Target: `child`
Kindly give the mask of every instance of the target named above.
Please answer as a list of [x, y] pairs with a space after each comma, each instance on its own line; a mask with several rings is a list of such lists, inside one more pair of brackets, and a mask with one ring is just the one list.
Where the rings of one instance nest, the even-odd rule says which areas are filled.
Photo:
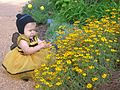
[[7, 71], [9, 73], [13, 75], [23, 74], [22, 75], [24, 76], [20, 78], [24, 78], [26, 74], [24, 73], [29, 72], [30, 72], [37, 68], [42, 64], [44, 63], [48, 63], [49, 62], [46, 58], [49, 53], [51, 53], [49, 49], [47, 48], [51, 47], [51, 44], [48, 44], [44, 41], [39, 40], [37, 36], [37, 33], [35, 29], [36, 27], [36, 23], [32, 17], [30, 15], [26, 14], [17, 14], [16, 17], [17, 17], [16, 24], [18, 29], [19, 35], [17, 41], [17, 47], [16, 47], [8, 53], [5, 57], [2, 65]]

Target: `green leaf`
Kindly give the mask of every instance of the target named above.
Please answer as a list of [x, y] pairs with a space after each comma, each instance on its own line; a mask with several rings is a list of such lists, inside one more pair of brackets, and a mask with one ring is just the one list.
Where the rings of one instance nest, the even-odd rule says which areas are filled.
[[63, 2], [62, 7], [66, 7], [67, 5], [68, 4], [64, 3]]
[[64, 2], [70, 2], [70, 0], [64, 0]]
[[57, 5], [62, 2], [60, 1], [58, 1], [54, 4]]

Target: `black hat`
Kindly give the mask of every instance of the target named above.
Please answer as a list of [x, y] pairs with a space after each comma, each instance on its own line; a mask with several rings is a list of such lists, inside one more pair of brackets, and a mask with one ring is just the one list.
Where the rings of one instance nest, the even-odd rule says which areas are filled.
[[18, 30], [19, 33], [24, 34], [24, 28], [26, 24], [31, 22], [35, 22], [35, 21], [30, 15], [26, 14], [17, 14], [16, 16], [17, 18], [16, 23]]

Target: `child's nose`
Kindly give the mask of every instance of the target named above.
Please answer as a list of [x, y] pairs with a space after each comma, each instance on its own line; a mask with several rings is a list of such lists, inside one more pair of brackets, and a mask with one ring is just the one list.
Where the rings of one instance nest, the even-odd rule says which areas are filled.
[[32, 33], [34, 33], [33, 29], [31, 32]]

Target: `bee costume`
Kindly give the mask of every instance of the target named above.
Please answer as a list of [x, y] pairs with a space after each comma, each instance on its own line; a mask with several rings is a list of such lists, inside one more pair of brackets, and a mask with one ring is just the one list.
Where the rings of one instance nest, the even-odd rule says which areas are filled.
[[[14, 50], [9, 51], [5, 57], [3, 62], [2, 65], [7, 71], [9, 73], [13, 75], [22, 74], [20, 73], [24, 74], [23, 73], [34, 71], [33, 70], [40, 67], [40, 65], [46, 63], [51, 62], [50, 59], [49, 61], [47, 55], [49, 54], [54, 55], [52, 54], [51, 53], [50, 48], [48, 48], [42, 49], [32, 54], [28, 55], [24, 54], [24, 53], [20, 47], [18, 46], [13, 49]], [[20, 40], [24, 40], [28, 42], [29, 47], [33, 47], [37, 45], [38, 45], [38, 37], [36, 36], [33, 37], [33, 40], [32, 40], [28, 38], [24, 35], [24, 28], [26, 24], [31, 22], [35, 22], [32, 17], [26, 14], [23, 15], [19, 14], [17, 16], [16, 26], [17, 24], [18, 31], [20, 34], [17, 40], [17, 44], [19, 45]], [[51, 57], [53, 57], [52, 55]]]

